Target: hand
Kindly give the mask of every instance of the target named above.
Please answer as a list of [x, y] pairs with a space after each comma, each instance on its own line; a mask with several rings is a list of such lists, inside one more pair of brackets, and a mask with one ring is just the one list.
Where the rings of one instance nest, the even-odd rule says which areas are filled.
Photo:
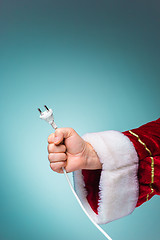
[[69, 172], [70, 172], [82, 169], [99, 169], [103, 168], [99, 160], [98, 156], [91, 145], [83, 140], [76, 132], [74, 129], [70, 128], [59, 128], [53, 133], [48, 137], [48, 154], [49, 152], [48, 158], [50, 162], [50, 166], [52, 170], [59, 173], [63, 173], [62, 167], [64, 167], [68, 173]]

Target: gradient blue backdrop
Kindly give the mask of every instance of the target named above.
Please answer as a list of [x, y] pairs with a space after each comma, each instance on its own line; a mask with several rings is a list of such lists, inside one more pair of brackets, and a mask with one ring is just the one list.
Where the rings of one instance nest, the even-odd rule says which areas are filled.
[[[160, 89], [160, 5], [159, 1], [143, 1], [73, 0], [0, 0], [0, 70], [1, 138], [0, 142], [1, 150], [0, 167], [1, 171], [0, 178], [1, 191], [0, 204], [0, 240], [36, 239], [57, 240], [105, 239], [99, 231], [93, 226], [81, 210], [70, 190], [63, 175], [58, 175], [50, 170], [47, 158], [47, 137], [52, 131], [51, 127], [39, 119], [37, 107], [41, 107], [45, 104], [54, 109], [56, 123], [61, 127], [73, 127], [80, 135], [89, 132], [102, 131], [112, 129], [121, 131], [137, 127], [159, 117]], [[154, 197], [151, 201], [138, 208], [129, 216], [103, 226], [114, 240], [141, 240], [160, 239], [160, 201], [159, 197]]]

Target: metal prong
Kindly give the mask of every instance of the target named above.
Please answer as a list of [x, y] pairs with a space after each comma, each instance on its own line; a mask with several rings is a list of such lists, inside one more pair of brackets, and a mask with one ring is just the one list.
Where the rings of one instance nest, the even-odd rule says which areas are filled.
[[49, 111], [48, 107], [45, 105], [43, 106], [45, 107], [47, 111]]
[[40, 113], [41, 115], [42, 113], [42, 112], [40, 108], [38, 108], [38, 110]]

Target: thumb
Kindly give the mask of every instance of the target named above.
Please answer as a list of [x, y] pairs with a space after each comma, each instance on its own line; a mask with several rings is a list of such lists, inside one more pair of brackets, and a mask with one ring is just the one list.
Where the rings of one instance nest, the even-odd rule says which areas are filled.
[[68, 138], [72, 135], [74, 130], [71, 128], [59, 128], [57, 129], [56, 129], [55, 133], [54, 144], [57, 145], [63, 142], [63, 140]]

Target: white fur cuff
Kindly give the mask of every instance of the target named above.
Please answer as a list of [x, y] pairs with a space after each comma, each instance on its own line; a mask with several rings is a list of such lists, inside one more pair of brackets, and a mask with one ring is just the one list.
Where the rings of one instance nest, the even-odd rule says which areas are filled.
[[97, 153], [102, 164], [102, 170], [100, 178], [99, 187], [100, 191], [99, 194], [100, 198], [98, 206], [98, 215], [93, 211], [88, 202], [86, 196], [87, 196], [87, 192], [85, 188], [85, 184], [83, 178], [82, 171], [80, 170], [74, 172], [74, 181], [75, 189], [82, 203], [88, 212], [95, 221], [99, 224], [104, 224], [117, 219], [125, 216], [131, 213], [135, 209], [138, 198], [139, 192], [137, 173], [138, 169], [138, 158], [137, 153], [132, 143], [129, 138], [124, 135], [120, 132], [116, 131], [104, 131], [106, 132], [92, 133], [84, 134], [83, 139], [91, 144]]

